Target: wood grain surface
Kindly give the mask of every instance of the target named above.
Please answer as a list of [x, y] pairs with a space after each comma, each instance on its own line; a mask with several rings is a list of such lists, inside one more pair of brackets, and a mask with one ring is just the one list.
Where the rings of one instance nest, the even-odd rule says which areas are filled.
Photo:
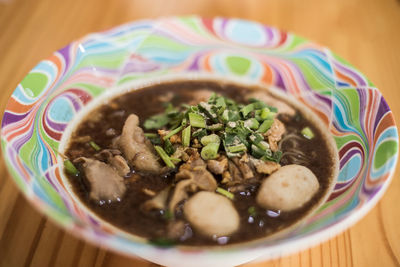
[[[400, 2], [395, 0], [354, 0], [332, 1], [308, 0], [251, 0], [247, 1], [231, 0], [176, 1], [158, 0], [87, 0], [83, 1], [57, 0], [0, 0], [0, 104], [2, 113], [10, 95], [16, 86], [36, 63], [70, 42], [90, 32], [99, 31], [133, 20], [173, 15], [194, 14], [210, 17], [216, 16], [237, 17], [254, 20], [290, 31], [329, 47], [363, 72], [383, 93], [398, 120], [400, 119]], [[1, 159], [0, 164], [0, 266], [94, 266], [98, 267], [119, 266], [157, 266], [145, 261], [126, 257], [89, 244], [70, 235], [43, 216], [28, 203], [17, 189]], [[371, 212], [354, 226], [336, 237], [320, 245], [296, 254], [270, 261], [254, 263], [245, 265], [254, 267], [269, 266], [400, 266], [400, 170], [398, 166], [392, 182], [383, 198]]]

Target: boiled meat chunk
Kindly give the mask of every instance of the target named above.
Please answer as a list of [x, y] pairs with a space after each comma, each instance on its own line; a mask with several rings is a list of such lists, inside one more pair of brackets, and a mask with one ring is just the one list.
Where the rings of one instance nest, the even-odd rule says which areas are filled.
[[77, 160], [82, 162], [82, 167], [85, 174], [86, 180], [90, 188], [90, 193], [89, 195], [92, 199], [100, 201], [111, 201], [120, 200], [126, 191], [126, 187], [123, 178], [119, 175], [115, 169], [103, 162], [96, 160], [82, 157]]
[[144, 136], [144, 132], [139, 126], [139, 118], [135, 114], [131, 114], [127, 119], [123, 127], [122, 133], [118, 141], [118, 145], [129, 162], [134, 166], [135, 170], [140, 171], [152, 173], [159, 173], [162, 171], [162, 167], [158, 160], [152, 145], [150, 141]]
[[284, 211], [289, 211], [297, 209], [301, 207], [311, 199], [317, 192], [319, 188], [319, 183], [316, 177], [311, 170], [303, 166], [294, 164], [281, 167], [281, 168], [273, 173], [263, 181], [256, 198], [257, 202], [261, 207]]
[[239, 228], [240, 221], [238, 213], [230, 200], [225, 197], [212, 192], [202, 191], [197, 193], [186, 202], [184, 206], [184, 214], [187, 219], [196, 230], [209, 237], [218, 236], [225, 236], [230, 235], [237, 231]]

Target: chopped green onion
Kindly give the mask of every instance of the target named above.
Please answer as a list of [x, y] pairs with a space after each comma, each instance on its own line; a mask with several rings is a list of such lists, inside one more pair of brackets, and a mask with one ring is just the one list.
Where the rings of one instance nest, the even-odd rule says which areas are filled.
[[206, 129], [212, 131], [217, 131], [222, 130], [224, 129], [224, 125], [221, 123], [216, 123], [218, 124], [214, 124], [207, 126], [206, 125]]
[[257, 215], [256, 208], [254, 206], [250, 206], [248, 209], [248, 212], [250, 216], [255, 217]]
[[173, 220], [175, 216], [174, 217], [174, 213], [169, 209], [167, 209], [163, 211], [162, 217], [166, 220]]
[[263, 150], [268, 150], [270, 147], [268, 143], [264, 141], [260, 141], [259, 143], [255, 144], [256, 146]]
[[179, 163], [180, 161], [181, 163], [181, 159], [172, 157], [170, 157], [170, 160], [175, 164]]
[[159, 135], [155, 133], [144, 133], [144, 136], [148, 138], [155, 138], [159, 137]]
[[207, 130], [205, 129], [199, 129], [192, 134], [193, 137], [197, 137], [199, 139], [203, 138], [202, 137], [207, 135]]
[[209, 143], [209, 144], [203, 147], [201, 151], [201, 156], [204, 160], [208, 160], [217, 158], [218, 154], [219, 145], [221, 144], [217, 143]]
[[220, 139], [218, 135], [214, 134], [210, 134], [212, 135], [205, 136], [201, 138], [200, 142], [205, 146], [211, 143], [218, 143], [218, 144], [220, 143]]
[[[281, 151], [277, 151], [273, 153], [272, 152], [268, 153], [262, 157], [261, 158], [262, 160], [267, 161], [273, 161], [278, 163], [281, 159], [282, 155], [282, 152]], [[268, 155], [269, 154], [271, 155]]]
[[250, 141], [254, 144], [258, 144], [260, 142], [264, 140], [264, 138], [261, 134], [257, 133], [254, 133], [249, 136]]
[[216, 100], [216, 104], [214, 104], [218, 107], [222, 107], [225, 108], [226, 106], [225, 98], [223, 97], [218, 97]]
[[306, 128], [302, 129], [301, 134], [308, 139], [312, 139], [314, 137], [314, 133], [312, 131], [309, 127], [304, 127]]
[[156, 145], [155, 147], [154, 145], [155, 149], [160, 156], [161, 158], [167, 166], [171, 168], [175, 168], [175, 166], [173, 162], [172, 162], [170, 158], [167, 154], [162, 147]]
[[169, 139], [165, 139], [167, 140], [164, 140], [164, 148], [165, 152], [169, 155], [172, 155], [175, 151], [175, 149], [172, 144], [170, 140]]
[[182, 143], [184, 147], [189, 147], [190, 145], [191, 131], [191, 127], [189, 124], [189, 126], [185, 128], [182, 132]]
[[242, 143], [241, 144], [233, 146], [228, 146], [228, 148], [227, 146], [228, 152], [233, 153], [243, 152], [247, 151], [247, 147]]
[[198, 114], [194, 113], [189, 113], [188, 115], [191, 126], [199, 128], [204, 128], [206, 127], [206, 123], [204, 117]]
[[187, 119], [185, 118], [183, 118], [181, 124], [182, 126], [186, 126], [187, 122]]
[[266, 107], [262, 109], [260, 115], [261, 119], [265, 120], [266, 118], [267, 120], [269, 113], [270, 115], [270, 109], [267, 107]]
[[249, 104], [245, 106], [241, 109], [241, 113], [242, 113], [244, 118], [252, 111], [254, 110], [254, 106], [253, 104]]
[[176, 134], [181, 131], [183, 127], [181, 126], [178, 127], [171, 131], [166, 135], [163, 137], [163, 140], [167, 140], [168, 139], [172, 136]]
[[149, 243], [159, 247], [170, 247], [175, 245], [176, 243], [176, 241], [175, 240], [163, 237], [159, 237], [161, 238], [150, 239], [149, 242]]
[[72, 175], [77, 176], [79, 175], [79, 171], [77, 169], [70, 160], [66, 159], [64, 162], [64, 167], [67, 172]]
[[160, 145], [161, 144], [161, 140], [159, 135], [155, 133], [144, 133], [145, 137], [149, 139], [150, 140], [152, 144], [156, 145]]
[[249, 128], [252, 129], [258, 129], [259, 125], [260, 125], [258, 121], [254, 118], [251, 118], [249, 119], [244, 122], [244, 126]]
[[212, 109], [210, 104], [204, 102], [200, 102], [198, 106], [200, 110], [206, 114], [212, 121], [217, 122], [217, 115]]
[[268, 120], [270, 119], [266, 120], [260, 125], [260, 126], [257, 131], [258, 132], [265, 133], [271, 126], [273, 124], [273, 120]]
[[102, 148], [93, 141], [90, 141], [89, 143], [92, 148], [97, 151], [100, 151], [101, 149]]
[[259, 159], [262, 157], [266, 154], [266, 151], [260, 148], [253, 144], [251, 147], [251, 155], [256, 158]]
[[170, 119], [167, 115], [168, 114], [159, 114], [151, 117], [146, 120], [143, 125], [145, 129], [159, 129], [169, 123]]
[[224, 196], [232, 200], [234, 200], [234, 195], [230, 192], [220, 187], [217, 187], [216, 192], [219, 193]]

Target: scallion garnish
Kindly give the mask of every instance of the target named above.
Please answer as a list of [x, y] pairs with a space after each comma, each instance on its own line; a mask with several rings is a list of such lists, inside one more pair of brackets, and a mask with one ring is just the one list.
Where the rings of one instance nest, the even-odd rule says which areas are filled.
[[67, 172], [72, 175], [77, 176], [79, 175], [79, 172], [72, 162], [70, 160], [66, 159], [65, 161], [64, 159], [64, 167]]
[[171, 131], [166, 135], [164, 136], [163, 140], [167, 140], [168, 139], [172, 136], [176, 134], [181, 131], [183, 127], [181, 126], [178, 127]]
[[308, 139], [312, 139], [314, 137], [314, 133], [312, 131], [309, 127], [306, 127], [302, 129], [301, 134]]
[[189, 113], [188, 115], [191, 126], [199, 128], [206, 128], [206, 122], [203, 116], [200, 115], [196, 113]]
[[249, 104], [245, 106], [241, 109], [241, 113], [242, 113], [244, 118], [246, 118], [249, 113], [254, 110], [254, 106], [253, 104]]
[[100, 151], [101, 149], [102, 148], [93, 141], [90, 141], [89, 143], [92, 148], [97, 151]]
[[247, 151], [247, 147], [243, 144], [238, 144], [240, 145], [230, 146], [227, 147], [228, 151], [228, 152], [233, 153], [243, 152]]
[[268, 130], [269, 130], [269, 129], [273, 123], [273, 122], [272, 118], [271, 120], [267, 119], [269, 120], [265, 120], [259, 127], [257, 131], [257, 132], [264, 133]]
[[220, 187], [217, 187], [216, 192], [219, 193], [224, 196], [232, 200], [234, 200], [234, 195], [230, 192]]
[[[272, 152], [266, 139], [265, 134], [272, 126], [276, 115], [277, 109], [257, 99], [251, 99], [248, 104], [240, 104], [229, 98], [213, 93], [207, 102], [201, 102], [196, 105], [181, 104], [178, 108], [169, 103], [165, 105], [165, 112], [148, 118], [144, 123], [145, 129], [155, 129], [169, 132], [161, 140], [160, 136], [153, 133], [146, 133], [145, 135], [154, 145], [159, 146], [168, 157], [174, 153], [176, 148], [180, 146], [185, 148], [192, 146], [197, 149], [201, 149], [201, 156], [204, 160], [217, 158], [219, 154], [219, 149], [225, 150], [227, 157], [237, 157], [248, 151], [253, 157], [260, 159], [279, 162], [281, 155], [280, 151]], [[181, 143], [175, 141], [173, 146], [169, 138], [180, 133]], [[311, 138], [312, 132], [307, 126], [302, 133], [307, 138]], [[178, 163], [178, 158], [174, 159], [168, 158], [171, 163]]]
[[201, 138], [200, 142], [205, 146], [211, 143], [218, 143], [218, 144], [220, 143], [220, 139], [218, 135], [214, 134], [210, 134], [212, 135], [205, 136]]
[[217, 158], [218, 154], [218, 150], [220, 145], [220, 143], [210, 143], [208, 144], [202, 148], [201, 152], [201, 156], [204, 160], [208, 160]]
[[171, 168], [175, 168], [175, 166], [173, 162], [172, 162], [170, 158], [167, 154], [162, 147], [156, 145], [155, 147], [154, 145], [155, 149], [159, 155], [166, 165], [167, 166]]
[[189, 126], [185, 128], [182, 132], [182, 143], [184, 147], [189, 147], [190, 145], [191, 131], [191, 127], [189, 124]]

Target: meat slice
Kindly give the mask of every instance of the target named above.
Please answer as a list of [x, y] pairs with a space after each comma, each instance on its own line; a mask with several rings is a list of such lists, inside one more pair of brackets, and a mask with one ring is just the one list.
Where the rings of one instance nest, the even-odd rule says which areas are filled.
[[127, 119], [123, 127], [122, 133], [118, 141], [118, 144], [121, 150], [127, 159], [137, 171], [141, 171], [156, 174], [161, 172], [163, 168], [158, 161], [158, 157], [156, 155], [153, 147], [150, 141], [144, 136], [144, 132], [139, 126], [139, 118], [135, 114], [131, 114]]
[[119, 150], [115, 149], [106, 149], [95, 155], [98, 158], [102, 160], [106, 160], [118, 173], [119, 175], [123, 177], [127, 175], [130, 171], [130, 169], [125, 159], [120, 155], [121, 153]]
[[254, 177], [254, 174], [252, 170], [249, 165], [249, 162], [247, 154], [244, 154], [240, 159], [237, 157], [232, 158], [232, 160], [236, 166], [237, 166], [241, 173], [243, 178], [245, 179], [249, 179]]
[[207, 162], [207, 166], [208, 170], [215, 174], [219, 175], [224, 173], [224, 171], [226, 171], [228, 167], [228, 160], [225, 156], [221, 156], [216, 160], [208, 160]]
[[215, 191], [217, 187], [217, 183], [214, 177], [206, 168], [206, 164], [201, 158], [197, 151], [193, 153], [187, 163], [180, 166], [179, 172], [175, 176], [175, 180], [179, 181], [176, 186], [169, 205], [171, 212], [175, 209], [177, 204], [183, 200], [188, 198], [188, 192], [195, 192], [198, 190]]
[[248, 98], [252, 98], [260, 100], [264, 102], [268, 105], [277, 108], [278, 112], [278, 113], [285, 114], [290, 116], [294, 116], [296, 112], [295, 109], [290, 106], [284, 102], [273, 96], [267, 92], [260, 91], [256, 91], [249, 94], [248, 93]]
[[90, 191], [89, 197], [93, 199], [100, 201], [111, 201], [120, 200], [123, 196], [126, 190], [126, 187], [123, 178], [119, 175], [115, 169], [103, 162], [93, 159], [81, 157], [75, 161], [82, 162], [82, 167], [85, 174], [85, 182], [89, 185]]
[[266, 133], [267, 139], [268, 137], [268, 142], [272, 151], [275, 152], [278, 150], [278, 145], [277, 143], [282, 139], [282, 135], [286, 132], [285, 127], [283, 123], [277, 119], [274, 119], [274, 120], [270, 128]]
[[166, 203], [170, 189], [170, 187], [167, 187], [158, 193], [152, 198], [144, 202], [141, 207], [143, 209], [141, 210], [147, 211], [155, 209], [162, 210], [166, 208]]
[[187, 219], [194, 228], [201, 233], [211, 238], [214, 236], [229, 236], [238, 230], [240, 223], [239, 216], [231, 201], [225, 197], [212, 192], [201, 191], [197, 193], [186, 202], [184, 206], [184, 214]]
[[256, 171], [260, 174], [270, 174], [274, 172], [280, 168], [281, 167], [280, 164], [272, 161], [266, 161], [254, 158], [255, 157], [250, 157], [250, 161], [253, 166], [255, 167]]

